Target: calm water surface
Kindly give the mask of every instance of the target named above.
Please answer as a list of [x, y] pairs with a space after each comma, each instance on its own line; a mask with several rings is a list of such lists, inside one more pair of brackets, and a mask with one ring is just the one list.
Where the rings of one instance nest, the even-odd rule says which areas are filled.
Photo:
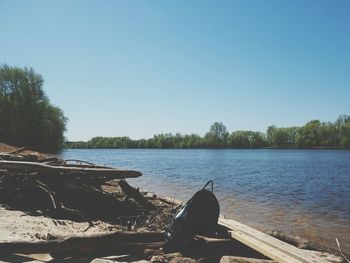
[[61, 156], [66, 159], [71, 158], [80, 159], [106, 165], [138, 170], [144, 173], [142, 177], [135, 179], [128, 179], [131, 184], [152, 192], [185, 200], [191, 197], [194, 192], [198, 190], [210, 179], [214, 180], [214, 190], [220, 202], [221, 208], [221, 213], [251, 226], [262, 229], [277, 229], [295, 233], [333, 247], [335, 246], [335, 238], [338, 237], [344, 250], [350, 253], [350, 151], [342, 150], [149, 150], [133, 150], [98, 149], [100, 150], [65, 150]]

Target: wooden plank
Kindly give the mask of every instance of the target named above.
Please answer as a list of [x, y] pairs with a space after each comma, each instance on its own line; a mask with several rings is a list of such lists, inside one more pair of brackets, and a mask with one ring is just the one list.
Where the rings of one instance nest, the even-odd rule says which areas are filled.
[[253, 228], [249, 227], [234, 220], [230, 219], [219, 218], [219, 223], [232, 231], [230, 231], [231, 237], [239, 241], [261, 253], [266, 256], [278, 262], [283, 263], [328, 263], [330, 262], [315, 254], [306, 253], [306, 252], [300, 249], [259, 231]]
[[138, 248], [159, 248], [163, 246], [164, 232], [137, 232], [119, 231], [112, 233], [75, 236], [70, 236], [51, 240], [37, 241], [14, 241], [0, 242], [0, 255], [5, 254], [12, 254], [16, 253], [27, 254], [34, 254], [51, 253], [49, 254], [83, 255], [87, 253], [96, 253], [108, 251], [108, 252], [129, 251], [133, 251]]
[[97, 177], [100, 175], [113, 177], [113, 179], [136, 178], [142, 175], [140, 172], [131, 170], [122, 170], [111, 168], [99, 168], [77, 167], [57, 166], [49, 165], [41, 163], [21, 161], [6, 161], [0, 160], [0, 169], [17, 170], [21, 169], [26, 170], [30, 172], [42, 171], [49, 172], [82, 172], [88, 175]]
[[245, 234], [239, 231], [231, 231], [231, 237], [241, 242], [255, 250], [268, 257], [278, 262], [283, 263], [307, 263], [298, 258], [296, 258], [292, 255], [287, 254], [284, 252], [274, 247], [272, 247], [263, 242]]

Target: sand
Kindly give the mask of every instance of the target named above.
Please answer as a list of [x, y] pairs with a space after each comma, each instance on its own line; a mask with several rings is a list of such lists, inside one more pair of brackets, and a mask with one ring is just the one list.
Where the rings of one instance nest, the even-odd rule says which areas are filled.
[[12, 210], [8, 210], [0, 206], [0, 241], [30, 241], [47, 240], [53, 237], [76, 235], [88, 235], [100, 233], [115, 232], [113, 231], [122, 230], [121, 226], [117, 225], [113, 225], [100, 221], [94, 221], [94, 226], [85, 231], [89, 225], [87, 222], [74, 222], [70, 220], [58, 220], [40, 215], [40, 211], [35, 215], [30, 215], [20, 211]]
[[[35, 215], [30, 215], [21, 211], [13, 210], [8, 210], [4, 207], [0, 205], [0, 242], [17, 241], [34, 241], [47, 240], [54, 237], [58, 237], [74, 235], [87, 235], [112, 232], [126, 229], [121, 229], [121, 226], [109, 224], [101, 221], [93, 221], [94, 226], [85, 231], [89, 224], [85, 223], [74, 222], [69, 220], [57, 220], [40, 215], [40, 211]], [[48, 254], [34, 254], [32, 255], [12, 255], [8, 256], [0, 255], [0, 263], [11, 262], [26, 262], [30, 263], [39, 262], [61, 262], [60, 259], [54, 259]], [[139, 259], [135, 258], [127, 258], [120, 256], [112, 256], [108, 258], [98, 258], [82, 259], [74, 258], [69, 262], [98, 262], [102, 263], [113, 262], [127, 262], [134, 261], [138, 262]], [[67, 262], [63, 258], [62, 262]], [[148, 261], [139, 261], [143, 263]]]

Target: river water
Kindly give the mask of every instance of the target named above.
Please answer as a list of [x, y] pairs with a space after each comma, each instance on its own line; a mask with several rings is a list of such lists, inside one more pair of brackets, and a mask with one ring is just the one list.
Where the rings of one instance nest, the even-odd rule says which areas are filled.
[[350, 150], [277, 150], [269, 149], [257, 150], [253, 149], [245, 150], [181, 150], [173, 149], [169, 150], [137, 149], [98, 149], [94, 150], [65, 150], [60, 156], [65, 159], [71, 158], [84, 160], [103, 165], [139, 170], [144, 174], [141, 178], [127, 180], [133, 185], [160, 195], [165, 195], [179, 199], [187, 200], [209, 180], [214, 179], [214, 192], [219, 200], [222, 214], [259, 229], [276, 229], [294, 233], [331, 247], [335, 247], [335, 238], [338, 238], [344, 251], [350, 252]]

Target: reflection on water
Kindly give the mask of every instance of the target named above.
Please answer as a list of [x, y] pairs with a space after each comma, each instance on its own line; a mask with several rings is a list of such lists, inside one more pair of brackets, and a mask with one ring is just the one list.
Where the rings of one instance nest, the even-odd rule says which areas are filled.
[[101, 164], [139, 170], [143, 173], [143, 177], [136, 179], [130, 179], [131, 184], [156, 193], [186, 200], [205, 184], [207, 180], [214, 179], [215, 185], [215, 192], [220, 202], [222, 214], [252, 226], [262, 229], [277, 229], [285, 231], [291, 231], [310, 239], [319, 241], [329, 246], [335, 247], [335, 238], [338, 237], [345, 251], [350, 251], [350, 151], [342, 150], [67, 150], [62, 153], [63, 158], [70, 158], [81, 159]]

